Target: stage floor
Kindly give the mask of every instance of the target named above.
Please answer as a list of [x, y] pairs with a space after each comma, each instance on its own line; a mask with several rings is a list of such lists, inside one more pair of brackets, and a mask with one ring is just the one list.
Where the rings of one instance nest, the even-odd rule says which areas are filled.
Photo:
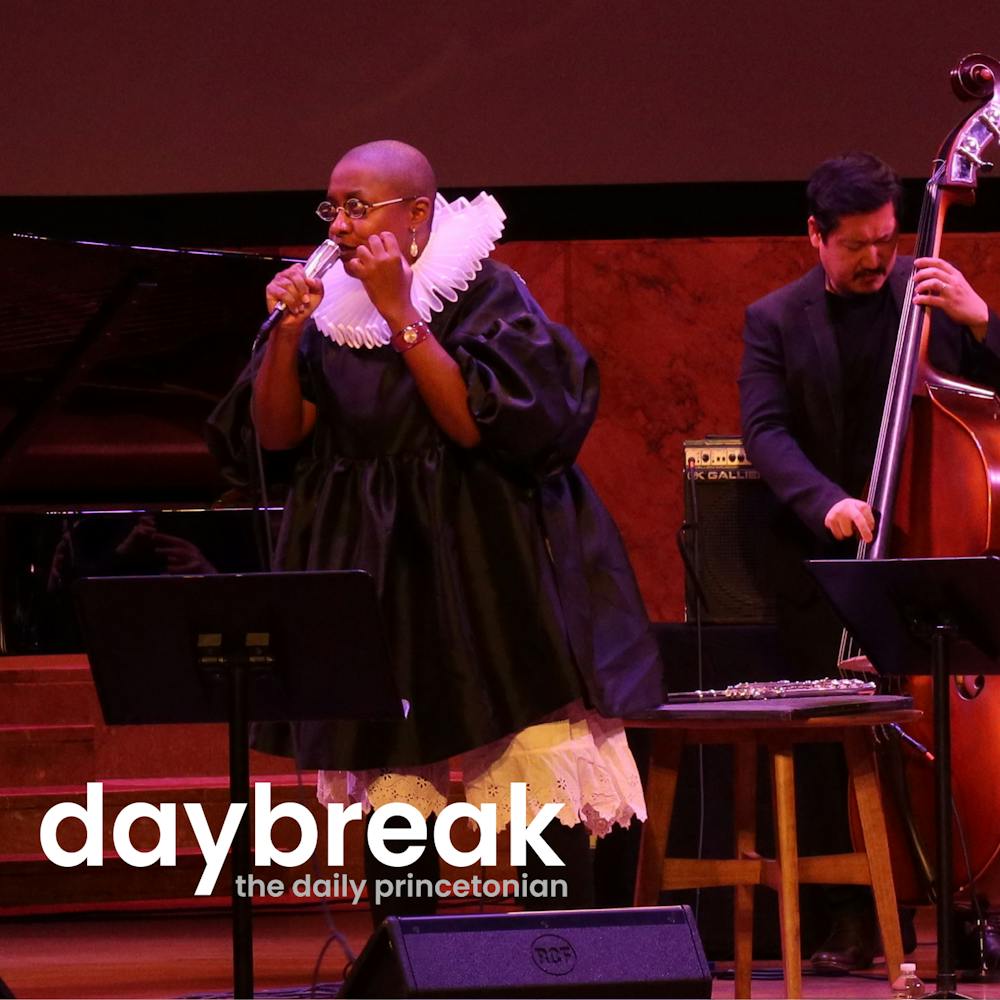
[[[230, 929], [227, 912], [132, 913], [3, 919], [0, 923], [0, 976], [17, 998], [173, 998], [232, 991]], [[254, 916], [255, 985], [258, 993], [287, 996], [308, 995], [314, 968], [329, 933], [327, 918], [317, 907], [262, 910]], [[832, 978], [804, 975], [803, 995], [808, 998], [889, 998], [889, 986], [877, 967], [866, 974]], [[935, 952], [933, 911], [927, 910], [918, 914], [918, 949], [915, 956], [919, 973], [932, 988]], [[361, 950], [370, 928], [367, 910], [337, 909], [331, 915], [355, 952]], [[786, 996], [777, 962], [758, 963], [763, 978], [754, 978], [754, 998], [777, 998]], [[329, 945], [318, 973], [318, 983], [330, 983], [342, 979], [346, 958], [337, 943]], [[1000, 983], [962, 983], [960, 992], [977, 1000], [1000, 997]], [[733, 996], [733, 981], [718, 977], [713, 984], [713, 997], [727, 1000]]]

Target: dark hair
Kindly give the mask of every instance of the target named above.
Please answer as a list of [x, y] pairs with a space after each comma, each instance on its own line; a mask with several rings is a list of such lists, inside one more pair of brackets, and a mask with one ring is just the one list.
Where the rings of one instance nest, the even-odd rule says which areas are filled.
[[823, 239], [837, 227], [842, 216], [874, 211], [892, 201], [897, 219], [901, 215], [902, 187], [898, 176], [890, 166], [871, 153], [863, 152], [849, 152], [821, 163], [809, 178], [807, 193], [809, 210]]

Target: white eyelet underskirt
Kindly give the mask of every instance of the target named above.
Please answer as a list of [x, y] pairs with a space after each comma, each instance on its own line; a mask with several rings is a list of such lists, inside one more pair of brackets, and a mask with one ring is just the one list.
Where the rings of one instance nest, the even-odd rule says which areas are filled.
[[[497, 806], [497, 830], [510, 824], [510, 783], [523, 781], [527, 787], [527, 818], [529, 822], [546, 803], [564, 803], [557, 819], [568, 827], [583, 822], [590, 833], [602, 837], [616, 825], [627, 827], [634, 816], [646, 820], [646, 809], [640, 778], [620, 720], [606, 718], [576, 702], [556, 711], [530, 727], [454, 758], [454, 763], [461, 771], [466, 801], [477, 807], [490, 802]], [[417, 808], [425, 818], [442, 810], [447, 805], [452, 762], [446, 761], [394, 770], [318, 771], [318, 796], [321, 803], [361, 803], [365, 812], [388, 803], [405, 802]]]

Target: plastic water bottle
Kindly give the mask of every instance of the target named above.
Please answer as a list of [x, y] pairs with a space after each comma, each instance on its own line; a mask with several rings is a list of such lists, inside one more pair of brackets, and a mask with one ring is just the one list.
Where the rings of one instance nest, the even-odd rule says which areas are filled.
[[926, 992], [926, 987], [923, 981], [917, 976], [915, 963], [905, 962], [900, 965], [900, 975], [892, 984], [893, 998], [922, 998]]

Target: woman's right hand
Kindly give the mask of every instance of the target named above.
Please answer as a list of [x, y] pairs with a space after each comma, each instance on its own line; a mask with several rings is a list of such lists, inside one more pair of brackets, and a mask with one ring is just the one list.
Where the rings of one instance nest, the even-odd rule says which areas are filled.
[[269, 314], [280, 302], [285, 304], [285, 312], [278, 326], [286, 329], [300, 327], [312, 314], [321, 302], [323, 295], [323, 285], [319, 279], [308, 277], [302, 264], [296, 264], [278, 273], [267, 286], [266, 293], [267, 307]]

